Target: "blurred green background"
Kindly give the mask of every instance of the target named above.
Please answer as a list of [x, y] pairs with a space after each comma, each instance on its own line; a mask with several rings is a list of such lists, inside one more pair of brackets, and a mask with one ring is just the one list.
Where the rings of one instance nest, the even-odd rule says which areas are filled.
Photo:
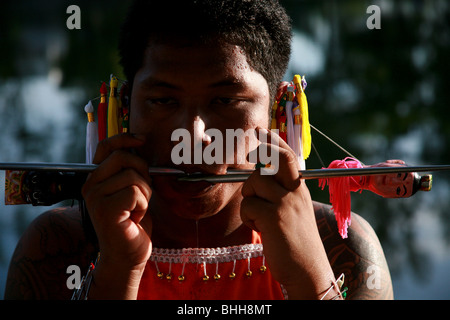
[[[306, 76], [308, 83], [307, 93], [311, 123], [346, 148], [367, 165], [390, 159], [404, 159], [409, 165], [432, 164], [450, 164], [450, 151], [447, 147], [450, 137], [450, 121], [447, 117], [450, 100], [450, 63], [450, 3], [444, 0], [363, 1], [359, 0], [311, 1], [281, 0], [294, 22], [293, 54], [286, 79], [290, 81], [295, 72]], [[0, 125], [0, 161], [45, 161], [84, 162], [86, 115], [83, 109], [88, 100], [98, 97], [101, 81], [107, 81], [111, 73], [123, 78], [116, 49], [118, 31], [129, 1], [61, 1], [1, 0], [0, 5]], [[409, 199], [384, 199], [368, 192], [352, 194], [352, 209], [370, 222], [380, 238], [392, 273], [395, 298], [400, 299], [450, 299], [450, 213], [450, 174], [436, 172], [431, 193], [420, 193]], [[4, 206], [1, 185], [0, 224], [0, 299], [3, 295], [9, 261], [19, 237], [30, 222], [46, 208], [27, 206]], [[313, 142], [325, 164], [347, 156], [313, 131]], [[68, 30], [66, 8], [73, 3], [81, 8], [81, 30]], [[365, 12], [371, 4], [381, 8], [381, 29], [367, 29], [366, 22], [371, 14]], [[308, 181], [314, 199], [328, 203], [328, 192], [319, 190], [317, 182]], [[306, 163], [309, 169], [323, 166], [314, 152]], [[0, 175], [3, 185], [3, 171]]]

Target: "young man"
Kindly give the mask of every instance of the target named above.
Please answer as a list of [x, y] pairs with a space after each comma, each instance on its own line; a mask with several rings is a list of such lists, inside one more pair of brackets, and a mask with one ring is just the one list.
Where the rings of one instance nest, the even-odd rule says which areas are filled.
[[[342, 298], [336, 279], [344, 272], [349, 299], [392, 299], [392, 287], [388, 268], [381, 247], [373, 230], [361, 217], [354, 215], [348, 239], [341, 239], [330, 207], [312, 201], [305, 183], [299, 178], [297, 157], [280, 137], [268, 131], [270, 108], [289, 60], [291, 31], [289, 19], [282, 7], [274, 0], [232, 1], [203, 0], [185, 1], [136, 1], [124, 25], [120, 46], [124, 71], [131, 85], [130, 133], [116, 136], [99, 143], [94, 161], [100, 166], [88, 177], [82, 191], [88, 213], [96, 234], [101, 255], [95, 269], [87, 297], [93, 299], [325, 299]], [[70, 298], [71, 292], [67, 287], [67, 266], [74, 265], [85, 267], [96, 253], [96, 248], [85, 239], [79, 212], [69, 209], [58, 209], [38, 217], [20, 241], [12, 259], [5, 298]], [[181, 182], [174, 177], [148, 175], [149, 166], [172, 167], [188, 172], [223, 174], [228, 170], [253, 168], [254, 163], [173, 164], [172, 153], [174, 146], [185, 142], [172, 138], [172, 133], [180, 127], [199, 138], [203, 149], [213, 142], [206, 129], [214, 128], [223, 133], [228, 129], [255, 130], [256, 135], [248, 138], [264, 141], [258, 149], [265, 147], [280, 161], [275, 175], [264, 175], [258, 170], [244, 183]], [[243, 140], [235, 145], [235, 158], [245, 153], [247, 143]]]

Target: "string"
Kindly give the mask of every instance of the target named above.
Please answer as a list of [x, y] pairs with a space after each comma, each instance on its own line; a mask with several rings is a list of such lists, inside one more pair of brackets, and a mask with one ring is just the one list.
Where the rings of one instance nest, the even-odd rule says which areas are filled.
[[345, 153], [349, 156], [357, 160], [362, 164], [364, 165], [358, 158], [351, 154], [351, 153], [341, 146], [336, 142], [324, 133], [322, 132], [311, 124], [310, 123], [310, 127], [314, 129], [314, 130], [320, 134], [328, 140]]
[[321, 157], [320, 156], [320, 155], [313, 142], [311, 142], [312, 147], [319, 160], [319, 163], [320, 161], [322, 167], [326, 167]]

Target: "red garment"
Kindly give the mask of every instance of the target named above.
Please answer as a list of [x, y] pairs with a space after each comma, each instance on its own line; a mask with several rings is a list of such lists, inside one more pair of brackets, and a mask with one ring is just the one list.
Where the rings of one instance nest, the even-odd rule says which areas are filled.
[[[264, 265], [264, 258], [262, 254], [262, 246], [259, 234], [255, 233], [251, 244], [213, 249], [153, 249], [152, 257], [148, 262], [141, 281], [138, 295], [138, 299], [179, 300], [262, 300], [283, 299], [284, 295], [280, 284], [274, 280], [268, 269], [262, 273], [260, 267]], [[172, 276], [170, 280], [166, 279], [169, 269]], [[220, 274], [220, 279], [214, 280], [216, 274]], [[178, 277], [184, 274], [184, 280], [180, 281]], [[205, 269], [209, 279], [205, 281]], [[234, 271], [234, 279], [228, 277]], [[158, 271], [164, 274], [160, 279]], [[247, 276], [250, 269], [252, 276]]]

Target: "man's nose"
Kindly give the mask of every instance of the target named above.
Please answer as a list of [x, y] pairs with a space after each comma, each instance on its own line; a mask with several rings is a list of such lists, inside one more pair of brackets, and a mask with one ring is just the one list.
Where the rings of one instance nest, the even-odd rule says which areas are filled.
[[180, 116], [178, 123], [179, 127], [175, 129], [182, 129], [189, 137], [187, 140], [186, 138], [175, 140], [171, 140], [174, 146], [178, 145], [179, 143], [183, 143], [182, 147], [186, 150], [190, 151], [190, 156], [192, 163], [198, 164], [202, 163], [202, 156], [204, 148], [210, 144], [212, 140], [210, 136], [206, 132], [207, 128], [205, 118], [199, 115], [190, 115], [186, 112]]
[[192, 124], [192, 130], [195, 143], [198, 143], [203, 145], [207, 145], [212, 142], [211, 141], [211, 137], [210, 136], [206, 134], [206, 126], [205, 122], [200, 116], [196, 116]]
[[[187, 130], [190, 134], [191, 140], [195, 144], [207, 145], [211, 143], [211, 137], [205, 133], [207, 129], [205, 117], [198, 115], [190, 115], [186, 113], [185, 115], [180, 115], [179, 128]], [[177, 144], [176, 140], [174, 143]]]

